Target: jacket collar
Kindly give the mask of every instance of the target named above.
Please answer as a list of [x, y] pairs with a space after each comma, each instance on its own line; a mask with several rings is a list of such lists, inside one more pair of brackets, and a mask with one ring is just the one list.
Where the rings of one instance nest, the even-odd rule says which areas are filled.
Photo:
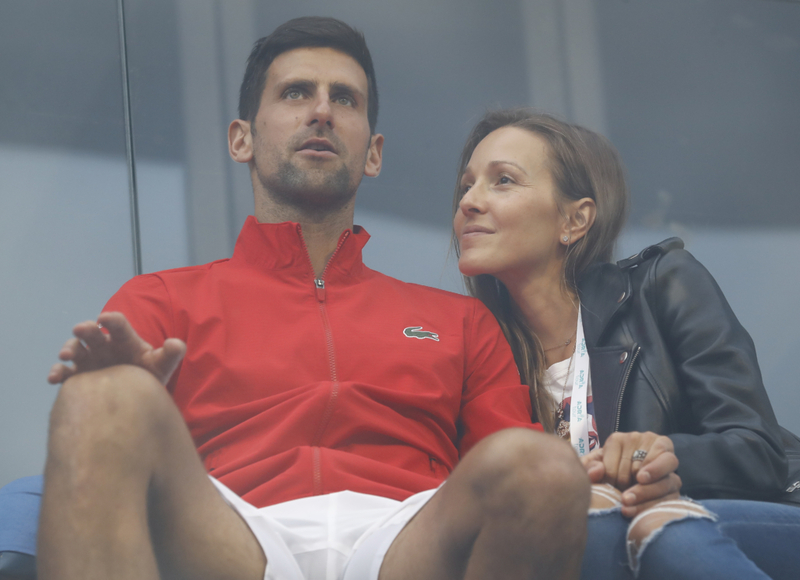
[[589, 266], [578, 283], [578, 291], [581, 303], [583, 324], [587, 345], [594, 346], [598, 344], [606, 327], [614, 316], [631, 298], [631, 281], [627, 271], [620, 268], [615, 264], [607, 263], [597, 263]]
[[[300, 224], [292, 222], [274, 223], [259, 223], [253, 215], [247, 217], [236, 243], [231, 261], [235, 263], [245, 263], [253, 267], [264, 270], [276, 270], [293, 269], [306, 275], [313, 277], [309, 255], [304, 241]], [[359, 275], [363, 271], [362, 250], [370, 236], [361, 226], [354, 226], [353, 230], [347, 229], [340, 235], [338, 248], [327, 265], [324, 275], [326, 280]]]

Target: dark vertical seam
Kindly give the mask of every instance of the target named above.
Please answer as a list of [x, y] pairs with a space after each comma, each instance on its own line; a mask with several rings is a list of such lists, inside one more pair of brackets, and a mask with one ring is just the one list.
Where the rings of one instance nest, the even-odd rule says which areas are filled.
[[117, 4], [118, 10], [118, 24], [120, 43], [121, 72], [126, 154], [130, 208], [134, 274], [139, 276], [143, 271], [142, 264], [138, 200], [138, 192], [136, 176], [131, 106], [130, 101], [130, 91], [125, 19], [124, 0], [118, 0]]
[[[236, 223], [235, 208], [235, 182], [233, 178], [233, 167], [231, 159], [224, 155], [223, 168], [226, 186], [224, 194], [227, 213], [228, 238], [227, 242], [229, 246], [228, 250], [234, 246], [240, 225]], [[223, 29], [222, 22], [223, 17], [221, 3], [217, 0], [214, 4], [215, 14], [214, 25], [216, 40], [216, 62], [219, 73], [221, 84], [225, 85], [224, 80], [226, 63], [225, 58]], [[219, 89], [219, 101], [224, 128], [228, 129], [224, 121], [229, 118], [227, 91]], [[223, 133], [227, 136], [227, 130]]]

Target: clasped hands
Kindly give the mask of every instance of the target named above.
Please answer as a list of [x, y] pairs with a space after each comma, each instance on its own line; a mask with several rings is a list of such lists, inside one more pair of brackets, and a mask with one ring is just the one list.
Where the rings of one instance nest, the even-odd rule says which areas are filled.
[[[597, 449], [580, 458], [593, 484], [608, 483], [621, 492], [622, 512], [623, 516], [632, 518], [661, 501], [678, 498], [682, 480], [675, 472], [678, 466], [678, 462], [671, 439], [651, 432], [616, 432], [609, 436], [602, 448]], [[646, 456], [641, 460], [635, 460], [634, 453], [638, 450], [646, 451]], [[593, 508], [595, 498], [593, 493]]]
[[116, 312], [103, 312], [98, 316], [97, 321], [88, 321], [80, 323], [73, 327], [74, 337], [67, 340], [57, 356], [63, 362], [54, 364], [46, 378], [51, 385], [61, 383], [79, 373], [93, 371], [117, 365], [134, 365], [148, 370], [165, 386], [185, 354], [186, 346], [184, 342], [175, 338], [168, 338], [160, 348], [154, 348], [136, 333], [123, 314]]

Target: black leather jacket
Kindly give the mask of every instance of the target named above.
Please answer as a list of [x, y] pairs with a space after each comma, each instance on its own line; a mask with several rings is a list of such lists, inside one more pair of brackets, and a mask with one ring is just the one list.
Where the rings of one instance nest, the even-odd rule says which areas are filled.
[[680, 465], [677, 471], [683, 482], [682, 492], [697, 499], [717, 497], [761, 499], [777, 499], [786, 486], [787, 462], [780, 430], [763, 385], [753, 342], [735, 316], [712, 276], [683, 246], [681, 239], [671, 238], [616, 264], [604, 263], [590, 266], [578, 282], [584, 328], [590, 359], [595, 418], [601, 443], [614, 431], [651, 431], [671, 437]]

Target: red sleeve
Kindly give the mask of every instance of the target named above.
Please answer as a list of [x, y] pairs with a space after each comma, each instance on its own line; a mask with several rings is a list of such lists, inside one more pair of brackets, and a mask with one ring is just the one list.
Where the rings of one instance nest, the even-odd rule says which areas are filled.
[[540, 424], [531, 422], [532, 411], [528, 387], [522, 384], [511, 350], [495, 318], [482, 303], [476, 300], [472, 318], [466, 331], [466, 382], [463, 394], [460, 415], [461, 436], [459, 450], [462, 456], [484, 437], [505, 428], [520, 427], [543, 430]]
[[[103, 312], [122, 312], [139, 336], [155, 348], [159, 348], [167, 338], [174, 337], [186, 339], [177, 335], [174, 323], [172, 303], [167, 289], [162, 279], [157, 274], [148, 274], [135, 277], [124, 284], [109, 300], [103, 308]], [[179, 374], [180, 367], [172, 376], [168, 386], [170, 392]]]
[[156, 275], [142, 275], [134, 278], [125, 283], [109, 300], [103, 308], [103, 312], [114, 311], [123, 313], [139, 336], [156, 348], [160, 347], [166, 338], [175, 336], [173, 323], [171, 302], [165, 286], [160, 277]]

